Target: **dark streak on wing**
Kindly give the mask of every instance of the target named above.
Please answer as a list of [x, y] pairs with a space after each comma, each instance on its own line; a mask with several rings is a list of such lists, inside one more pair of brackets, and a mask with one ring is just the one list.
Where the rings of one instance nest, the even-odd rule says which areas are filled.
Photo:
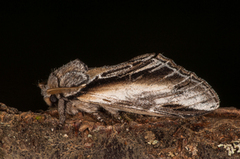
[[[159, 80], [163, 78], [174, 71], [175, 67], [174, 66], [174, 62], [172, 65], [172, 61], [166, 58], [159, 58], [159, 54], [154, 54], [156, 55], [151, 54], [147, 54], [145, 55], [138, 57], [140, 58], [135, 58], [127, 62], [111, 67], [114, 68], [108, 71], [103, 73], [100, 78], [95, 80], [98, 81], [102, 78], [106, 78], [107, 76], [109, 80], [116, 79], [114, 80], [118, 79], [119, 80], [121, 78], [126, 79], [125, 77], [129, 75], [133, 82], [134, 81], [140, 77], [143, 76], [147, 77], [142, 80], [150, 80], [156, 81], [156, 79]], [[155, 64], [155, 63], [157, 59], [161, 63]], [[167, 64], [171, 67], [166, 67], [165, 63], [169, 63]], [[117, 67], [115, 66], [120, 66], [123, 65], [123, 67]], [[128, 64], [127, 66], [124, 64]], [[159, 69], [155, 68], [159, 67]], [[150, 71], [155, 70], [152, 72]], [[143, 68], [146, 67], [146, 69]]]
[[191, 77], [187, 79], [186, 80], [181, 82], [176, 85], [175, 86], [175, 90], [178, 91], [182, 90], [185, 88], [183, 87], [187, 87], [191, 84], [192, 80], [191, 82]]
[[[112, 66], [113, 69], [111, 69], [108, 71], [103, 73], [99, 78], [95, 78], [92, 82], [88, 84], [86, 88], [85, 88], [80, 91], [86, 91], [92, 88], [94, 88], [98, 86], [102, 86], [102, 87], [111, 83], [112, 84], [121, 82], [126, 83], [131, 82], [130, 79], [132, 75], [133, 77], [136, 73], [139, 75], [144, 75], [151, 76], [144, 68], [143, 71], [139, 71], [139, 73], [136, 71], [144, 67], [149, 66], [150, 66], [153, 61], [152, 59], [157, 55], [153, 56], [152, 54], [149, 54], [153, 57], [149, 58], [148, 56], [142, 57], [142, 59], [148, 59], [142, 61], [138, 60], [130, 62], [125, 62], [127, 65], [128, 63], [130, 64], [126, 66], [123, 62], [123, 64], [119, 64], [119, 66], [123, 65], [125, 67], [121, 67], [119, 68], [115, 66]], [[156, 67], [155, 66], [155, 65], [149, 69], [150, 70]], [[122, 69], [126, 69], [123, 71], [118, 71]], [[106, 78], [107, 77], [109, 78]]]
[[155, 83], [157, 82], [158, 83], [165, 77], [169, 74], [171, 74], [174, 70], [171, 69], [167, 67], [161, 67], [160, 69], [156, 70], [153, 72], [152, 72], [146, 76], [145, 77], [143, 80], [151, 80], [151, 82], [155, 82]]
[[175, 85], [179, 83], [185, 79], [186, 78], [182, 76], [175, 72], [174, 74], [164, 79], [167, 80], [173, 84], [171, 85]]
[[174, 109], [172, 110], [179, 111], [195, 111], [195, 109], [191, 108], [183, 107], [181, 108]]
[[110, 66], [110, 67], [109, 71], [103, 72], [105, 73], [101, 74], [101, 78], [107, 78], [117, 76], [125, 76], [132, 72], [134, 72], [134, 70], [136, 70], [140, 69], [153, 62], [152, 59], [157, 55], [153, 54], [147, 54], [137, 57], [134, 58], [128, 61], [114, 66]]
[[164, 108], [172, 108], [170, 109], [174, 108], [176, 109], [177, 108], [182, 108], [184, 106], [177, 104], [168, 104], [161, 106]]
[[[118, 76], [121, 77], [128, 76], [128, 75], [132, 76], [130, 75], [135, 74], [139, 72], [137, 71], [147, 66], [152, 64], [153, 63], [152, 59], [149, 59], [149, 60], [141, 62], [137, 62], [137, 64], [135, 63], [131, 64], [134, 66], [129, 70], [128, 70], [125, 72], [119, 73]], [[146, 69], [143, 69], [144, 72]], [[143, 73], [142, 74], [143, 76]]]
[[158, 66], [153, 66], [153, 67], [139, 71], [140, 72], [133, 73], [129, 76], [131, 76], [131, 80], [134, 81], [138, 79], [140, 79], [138, 78], [145, 75], [149, 76], [146, 78], [150, 79], [151, 77], [152, 75], [153, 77], [153, 74], [149, 74], [149, 73], [151, 70], [156, 68], [157, 67], [159, 66], [157, 65]]
[[144, 67], [149, 65], [153, 63], [153, 62], [152, 58], [148, 60], [134, 65], [133, 69], [128, 71], [127, 73], [131, 73], [132, 71], [132, 73], [136, 72], [136, 71], [141, 69], [144, 68]]
[[132, 67], [128, 65], [123, 67], [118, 68], [118, 67], [115, 69], [113, 69], [107, 72], [105, 72], [100, 76], [104, 78], [104, 77], [108, 77], [110, 73], [111, 74], [115, 74], [114, 73], [116, 74], [118, 72], [122, 72], [122, 70], [127, 70], [131, 68]]

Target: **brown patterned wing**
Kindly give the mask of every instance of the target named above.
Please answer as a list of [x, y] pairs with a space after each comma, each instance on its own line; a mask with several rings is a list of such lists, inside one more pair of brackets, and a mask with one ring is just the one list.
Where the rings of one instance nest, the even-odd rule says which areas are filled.
[[95, 78], [84, 88], [80, 91], [80, 95], [77, 97], [80, 101], [97, 104], [105, 108], [113, 108], [116, 110], [158, 116], [183, 116], [181, 117], [193, 116], [203, 114], [218, 108], [220, 102], [217, 94], [206, 81], [196, 76], [196, 74], [188, 71], [182, 67], [177, 65], [171, 60], [165, 57], [161, 54], [144, 54], [146, 55], [139, 56], [127, 62], [117, 65], [105, 68], [105, 70], [94, 76]]

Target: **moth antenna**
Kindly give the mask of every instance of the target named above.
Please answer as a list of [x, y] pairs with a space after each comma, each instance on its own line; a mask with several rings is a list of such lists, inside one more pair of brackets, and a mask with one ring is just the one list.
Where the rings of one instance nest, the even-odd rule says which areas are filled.
[[[52, 94], [57, 94], [69, 92], [78, 90], [86, 87], [86, 84], [83, 84], [83, 85], [76, 87], [71, 87], [67, 88], [69, 87], [61, 88], [55, 88], [49, 89], [48, 88], [47, 93], [54, 95]], [[41, 89], [40, 85], [39, 86]]]

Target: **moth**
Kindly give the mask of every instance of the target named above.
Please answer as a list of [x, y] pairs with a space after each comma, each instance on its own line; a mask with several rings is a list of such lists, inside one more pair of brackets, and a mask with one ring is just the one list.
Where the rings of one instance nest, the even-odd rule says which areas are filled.
[[99, 110], [104, 109], [113, 115], [118, 115], [119, 111], [128, 112], [139, 114], [154, 116], [165, 116], [188, 117], [202, 115], [218, 108], [220, 103], [218, 95], [206, 81], [198, 77], [195, 73], [188, 71], [182, 67], [175, 64], [172, 60], [167, 58], [161, 54], [150, 53], [138, 56], [128, 61], [116, 65], [90, 68], [78, 59], [72, 61], [53, 71], [49, 77], [47, 83], [39, 83], [39, 87], [46, 103], [50, 106], [58, 105], [59, 120], [60, 124], [64, 124], [66, 113], [73, 115], [80, 111], [90, 113], [99, 117]]

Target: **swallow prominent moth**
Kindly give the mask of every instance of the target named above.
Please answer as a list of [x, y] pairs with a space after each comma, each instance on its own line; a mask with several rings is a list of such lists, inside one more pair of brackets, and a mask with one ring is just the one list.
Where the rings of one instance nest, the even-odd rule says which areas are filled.
[[60, 124], [65, 123], [65, 113], [73, 115], [81, 111], [93, 114], [97, 114], [100, 109], [104, 109], [114, 115], [118, 114], [119, 111], [128, 112], [139, 114], [155, 116], [169, 116], [190, 117], [204, 114], [218, 108], [220, 103], [218, 95], [206, 81], [198, 77], [195, 73], [188, 71], [182, 67], [175, 64], [172, 60], [167, 58], [161, 54], [149, 53], [134, 58], [126, 62], [111, 66], [107, 66], [92, 68], [88, 68], [83, 62], [78, 59], [72, 61], [53, 71], [50, 75], [46, 84], [40, 83], [39, 86], [45, 101], [49, 106], [57, 105], [58, 108]]

